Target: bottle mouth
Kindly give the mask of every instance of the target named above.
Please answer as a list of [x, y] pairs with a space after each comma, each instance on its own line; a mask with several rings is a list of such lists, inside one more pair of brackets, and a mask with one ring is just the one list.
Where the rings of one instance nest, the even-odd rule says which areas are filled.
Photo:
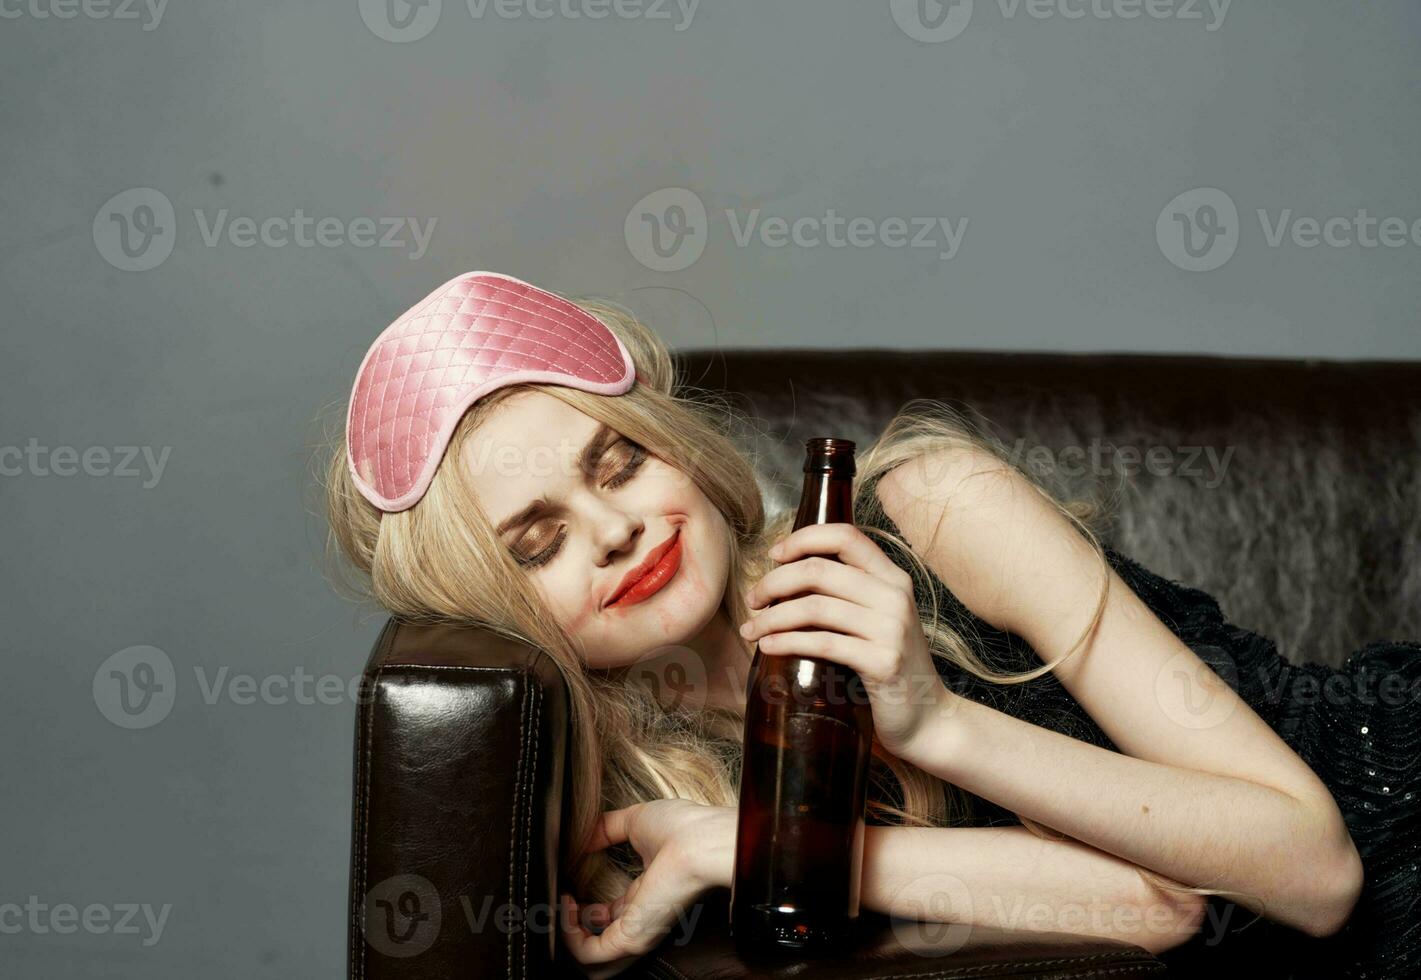
[[817, 437], [806, 440], [805, 445], [806, 454], [803, 472], [827, 472], [835, 474], [853, 476], [856, 471], [854, 456], [856, 445], [852, 440], [833, 437]]
[[805, 447], [807, 452], [844, 453], [852, 454], [855, 450], [856, 446], [854, 441], [846, 439], [833, 437], [817, 437], [806, 440]]

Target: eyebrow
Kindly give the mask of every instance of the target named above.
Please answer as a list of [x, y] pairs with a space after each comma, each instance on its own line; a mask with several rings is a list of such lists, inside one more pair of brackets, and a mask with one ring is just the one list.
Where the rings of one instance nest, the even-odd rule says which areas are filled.
[[[580, 452], [578, 458], [578, 468], [585, 474], [593, 474], [597, 461], [601, 456], [614, 433], [606, 423], [600, 423]], [[550, 502], [544, 497], [539, 497], [522, 509], [501, 522], [496, 529], [496, 535], [501, 536], [510, 530], [532, 520], [551, 508]]]

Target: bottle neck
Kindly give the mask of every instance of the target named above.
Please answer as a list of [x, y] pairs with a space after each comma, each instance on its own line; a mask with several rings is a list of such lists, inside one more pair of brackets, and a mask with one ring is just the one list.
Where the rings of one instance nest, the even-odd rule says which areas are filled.
[[852, 492], [852, 468], [846, 473], [817, 469], [810, 469], [807, 464], [801, 498], [793, 530], [812, 524], [833, 523], [853, 523]]

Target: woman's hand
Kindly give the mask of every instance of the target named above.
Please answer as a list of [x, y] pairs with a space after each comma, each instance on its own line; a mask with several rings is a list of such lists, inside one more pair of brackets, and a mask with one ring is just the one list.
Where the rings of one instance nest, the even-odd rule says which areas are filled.
[[[563, 895], [573, 912], [571, 927], [563, 932], [570, 952], [593, 980], [614, 976], [655, 947], [707, 888], [720, 885], [729, 887], [733, 873], [737, 808], [701, 805], [687, 800], [661, 799], [605, 812], [594, 829], [586, 849], [590, 852], [628, 841], [642, 859], [644, 869], [624, 894], [608, 904], [594, 903], [579, 907], [571, 895]], [[606, 926], [598, 935], [588, 926]]]
[[778, 564], [747, 593], [754, 616], [741, 627], [741, 636], [758, 643], [764, 654], [809, 656], [830, 660], [850, 668], [860, 676], [871, 704], [876, 735], [887, 751], [911, 761], [916, 741], [932, 731], [931, 722], [950, 713], [955, 697], [938, 676], [919, 617], [910, 576], [889, 559], [875, 542], [850, 523], [808, 525], [793, 532], [769, 551]]

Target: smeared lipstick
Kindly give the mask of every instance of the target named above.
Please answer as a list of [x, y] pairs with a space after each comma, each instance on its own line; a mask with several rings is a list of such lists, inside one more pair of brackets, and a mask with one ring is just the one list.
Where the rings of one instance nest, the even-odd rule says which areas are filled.
[[659, 591], [675, 576], [681, 561], [681, 536], [679, 526], [672, 537], [660, 545], [649, 555], [646, 563], [631, 571], [621, 584], [613, 599], [607, 604], [607, 608], [621, 608], [636, 604]]

